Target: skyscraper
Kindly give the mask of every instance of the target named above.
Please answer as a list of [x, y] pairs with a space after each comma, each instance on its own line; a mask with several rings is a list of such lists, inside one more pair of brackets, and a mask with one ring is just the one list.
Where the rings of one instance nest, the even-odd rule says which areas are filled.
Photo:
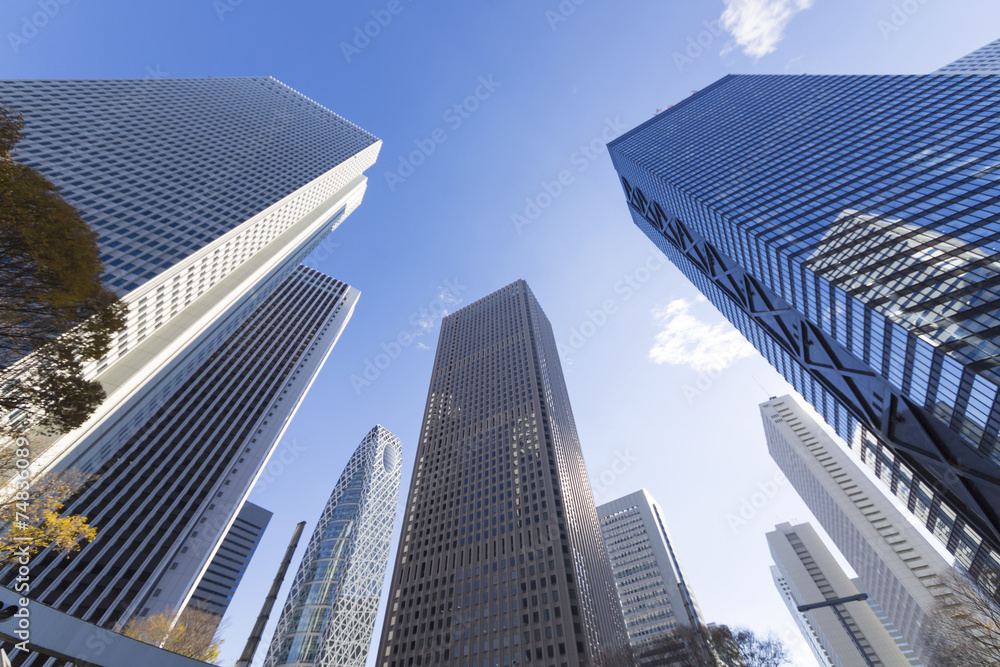
[[[941, 597], [948, 594], [947, 580], [953, 569], [882, 491], [859, 468], [860, 462], [839, 447], [791, 396], [783, 396], [761, 404], [761, 411], [769, 452], [863, 583], [862, 589], [870, 593], [914, 655], [924, 660], [924, 640], [928, 636], [927, 617], [935, 611]], [[875, 469], [873, 458], [866, 462]]]
[[188, 606], [210, 612], [221, 621], [242, 578], [272, 516], [271, 512], [252, 503], [246, 502], [230, 527], [190, 599]]
[[1000, 565], [1000, 402], [996, 401], [1000, 377], [1000, 297], [1000, 187], [996, 178], [1000, 132], [1000, 77], [990, 73], [996, 44], [960, 66], [963, 73], [910, 76], [727, 76], [608, 144], [634, 221], [817, 410], [858, 455], [873, 458], [878, 474], [901, 500], [974, 573]]
[[13, 156], [47, 176], [96, 232], [107, 273], [103, 280], [129, 307], [128, 321], [107, 356], [85, 367], [85, 377], [101, 382], [108, 397], [82, 427], [54, 439], [29, 432], [33, 470], [37, 473], [78, 468], [101, 476], [67, 501], [65, 511], [87, 515], [99, 536], [67, 560], [45, 550], [32, 561], [32, 596], [64, 612], [105, 627], [169, 609], [180, 612], [190, 599], [295, 409], [350, 317], [359, 292], [299, 263], [360, 203], [367, 182], [362, 172], [373, 164], [382, 143], [373, 136], [272, 78], [114, 81], [2, 81], [1, 98], [25, 117], [24, 137]]
[[[94, 624], [110, 628], [131, 618], [185, 608], [301, 400], [349, 320], [358, 297], [358, 291], [317, 271], [300, 266], [224, 341], [123, 445], [108, 452], [76, 449], [61, 464], [100, 476], [66, 501], [64, 512], [85, 515], [98, 529], [96, 538], [68, 557], [45, 550], [31, 560], [31, 598]], [[17, 575], [17, 566], [0, 571], [0, 582], [9, 586]]]
[[770, 569], [774, 583], [785, 604], [799, 629], [801, 634], [812, 651], [817, 661], [821, 667], [830, 667], [831, 660], [819, 636], [806, 615], [796, 609], [799, 605], [790, 585], [777, 566], [772, 565]]
[[1000, 74], [1000, 39], [999, 39], [937, 70], [936, 74]]
[[360, 202], [367, 184], [363, 172], [374, 163], [381, 144], [380, 140], [271, 77], [239, 78], [58, 81], [0, 81], [0, 99], [24, 115], [24, 138], [17, 146], [14, 158], [36, 168], [56, 185], [97, 234], [108, 287], [117, 292], [129, 307], [128, 322], [106, 357], [87, 365], [85, 377], [100, 380], [109, 397], [83, 426], [55, 440], [33, 437], [35, 464], [42, 470], [78, 448], [97, 450], [120, 447], [160, 406], [250, 313]]
[[499, 665], [557, 665], [561, 667], [626, 664], [632, 658], [550, 324], [524, 280], [520, 280], [444, 318], [442, 324], [377, 659], [379, 667], [408, 667], [413, 664], [488, 667]]
[[395, 517], [401, 473], [401, 444], [399, 439], [381, 426], [376, 426], [362, 441], [351, 458], [336, 485], [315, 528], [290, 590], [264, 662], [265, 667], [292, 665], [303, 667], [364, 667], [368, 655], [386, 568]]
[[[678, 656], [674, 651], [693, 653], [699, 663], [711, 664], [707, 639], [703, 634], [705, 623], [688, 585], [668, 532], [661, 508], [644, 489], [601, 505], [597, 508], [633, 653], [639, 665], [661, 665]], [[668, 642], [671, 633], [678, 627], [688, 627], [700, 641], [692, 646], [670, 646]]]
[[[786, 522], [765, 536], [776, 564], [772, 572], [780, 592], [793, 617], [800, 615], [804, 620], [797, 619], [800, 629], [810, 628], [812, 636], [806, 635], [807, 641], [818, 640], [823, 649], [823, 653], [834, 667], [874, 666], [909, 667], [911, 663], [902, 653], [867, 603], [862, 599], [844, 600], [860, 595], [858, 590], [808, 523], [793, 526]], [[800, 606], [818, 604], [832, 601], [842, 601], [801, 612], [797, 610]]]

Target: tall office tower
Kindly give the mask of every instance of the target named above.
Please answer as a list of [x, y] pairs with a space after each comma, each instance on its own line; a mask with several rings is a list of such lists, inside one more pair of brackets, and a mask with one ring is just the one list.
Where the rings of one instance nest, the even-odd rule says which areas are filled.
[[[100, 476], [66, 501], [64, 512], [87, 516], [98, 531], [95, 539], [67, 557], [45, 550], [31, 560], [32, 599], [89, 622], [110, 628], [131, 618], [185, 608], [299, 404], [348, 321], [358, 297], [358, 291], [317, 271], [300, 266], [218, 347], [132, 437], [109, 455], [75, 450], [65, 463]], [[16, 566], [0, 572], [0, 582], [9, 586], [17, 575]]]
[[[606, 544], [632, 650], [639, 665], [661, 665], [673, 658], [680, 657], [673, 652], [693, 653], [699, 664], [712, 664], [704, 631], [705, 623], [676, 556], [660, 507], [644, 489], [599, 506], [597, 510]], [[694, 630], [699, 645], [687, 647], [669, 645], [669, 636], [680, 625]]]
[[265, 667], [284, 665], [302, 667], [363, 667], [367, 659], [383, 584], [394, 523], [401, 475], [401, 443], [397, 437], [381, 426], [375, 426], [362, 441], [349, 461], [324, 508], [299, 567], [280, 617], [264, 663]]
[[488, 667], [499, 665], [539, 665], [582, 666], [630, 664], [629, 645], [550, 324], [526, 283], [522, 279], [444, 318], [442, 324], [377, 659], [379, 667], [408, 667], [413, 664]]
[[771, 565], [770, 569], [774, 583], [807, 644], [812, 651], [820, 667], [830, 667], [831, 660], [809, 618], [805, 613], [797, 611], [799, 604], [796, 600], [791, 587], [776, 565]]
[[996, 392], [1000, 381], [1000, 297], [1000, 183], [995, 176], [1000, 160], [1000, 76], [985, 73], [908, 76], [727, 76], [608, 144], [634, 222], [817, 410], [858, 455], [873, 458], [880, 478], [974, 574], [1000, 565], [1000, 401]]
[[806, 624], [796, 619], [801, 630], [804, 624], [810, 628], [822, 646], [825, 655], [834, 667], [854, 667], [860, 665], [895, 667], [910, 667], [910, 661], [904, 656], [867, 603], [860, 599], [825, 605], [799, 613], [798, 607], [818, 604], [858, 596], [859, 592], [809, 523], [792, 526], [784, 522], [765, 535], [777, 570], [776, 584], [792, 615], [800, 614], [805, 617]]
[[32, 437], [33, 457], [40, 473], [76, 449], [115, 451], [189, 378], [204, 356], [213, 354], [231, 330], [249, 316], [253, 304], [273, 291], [326, 235], [359, 205], [367, 182], [362, 172], [373, 164], [382, 143], [377, 138], [270, 77], [239, 78], [54, 81], [0, 81], [0, 100], [24, 114], [24, 139], [17, 145], [15, 158], [34, 167], [56, 184], [98, 236], [107, 286], [117, 292], [129, 307], [127, 324], [107, 356], [86, 366], [86, 378], [100, 380], [109, 396], [85, 424], [53, 443], [40, 436]]
[[938, 70], [936, 74], [1000, 74], [1000, 39], [999, 39], [973, 52]]
[[[879, 602], [869, 595], [867, 602], [869, 606], [900, 650], [910, 661], [915, 666], [922, 664], [916, 653], [911, 649], [909, 644], [903, 637]], [[857, 577], [851, 580], [858, 590], [867, 590], [868, 588], [864, 581]]]
[[272, 516], [271, 512], [247, 501], [230, 527], [190, 599], [188, 606], [209, 612], [221, 621]]
[[[862, 581], [864, 589], [872, 595], [914, 654], [923, 659], [928, 617], [948, 591], [945, 583], [953, 569], [879, 487], [865, 475], [856, 459], [841, 448], [790, 395], [767, 401], [760, 406], [768, 448], [772, 457]], [[882, 472], [888, 484], [889, 468], [883, 466]], [[875, 470], [875, 460], [869, 456], [866, 461]]]

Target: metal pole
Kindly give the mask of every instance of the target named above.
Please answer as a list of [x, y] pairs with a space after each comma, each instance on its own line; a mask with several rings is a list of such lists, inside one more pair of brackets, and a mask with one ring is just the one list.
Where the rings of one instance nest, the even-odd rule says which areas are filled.
[[800, 605], [796, 608], [800, 613], [821, 608], [829, 607], [835, 614], [846, 632], [850, 637], [864, 660], [869, 667], [875, 667], [855, 634], [838, 608], [848, 602], [859, 601], [865, 601], [869, 597], [867, 593], [861, 593], [852, 596], [829, 600], [819, 603]]
[[800, 605], [796, 608], [800, 612], [808, 611], [819, 608], [855, 601], [865, 601], [869, 597], [867, 593], [859, 593], [859, 594], [851, 596], [833, 599], [818, 603]]
[[264, 602], [263, 606], [242, 654], [235, 667], [250, 667], [261, 639], [270, 614], [289, 565], [298, 543], [306, 522], [302, 521], [298, 523], [280, 566], [271, 588]]

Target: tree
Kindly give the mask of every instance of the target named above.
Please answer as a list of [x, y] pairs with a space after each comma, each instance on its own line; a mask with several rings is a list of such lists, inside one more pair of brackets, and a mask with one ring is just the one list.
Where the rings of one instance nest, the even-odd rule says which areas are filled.
[[219, 616], [206, 610], [188, 606], [174, 624], [175, 610], [168, 609], [163, 613], [147, 617], [130, 619], [120, 631], [124, 635], [178, 654], [214, 664], [218, 661], [221, 645], [225, 642], [219, 635]]
[[680, 626], [668, 637], [661, 640], [661, 646], [672, 650], [662, 655], [670, 660], [667, 664], [678, 667], [777, 667], [792, 663], [785, 645], [772, 634], [763, 638], [747, 628], [736, 628], [732, 630], [727, 626], [713, 624], [698, 631], [690, 627]]
[[[57, 553], [68, 553], [79, 550], [84, 541], [93, 540], [96, 536], [96, 529], [88, 524], [87, 517], [77, 515], [59, 516], [64, 502], [94, 477], [71, 469], [64, 473], [46, 475], [32, 482], [30, 476], [23, 478], [19, 476], [12, 481], [16, 491], [0, 503], [0, 521], [9, 528], [0, 535], [0, 563], [24, 562], [23, 558], [33, 555], [45, 548], [50, 547]], [[19, 445], [0, 451], [0, 470], [6, 469], [4, 463], [14, 468], [10, 461], [17, 456]]]
[[990, 591], [996, 591], [1000, 576], [1000, 570], [989, 569], [980, 575], [978, 583], [955, 571], [944, 583], [951, 593], [941, 597], [934, 611], [924, 623], [928, 628], [927, 651], [931, 657], [930, 662], [940, 667], [958, 667], [968, 665], [1000, 665], [1000, 609]]
[[713, 624], [709, 631], [714, 655], [720, 665], [724, 667], [745, 667], [745, 665], [739, 644], [728, 626]]
[[735, 628], [732, 636], [739, 651], [740, 657], [745, 667], [779, 667], [791, 663], [789, 652], [781, 640], [771, 633], [764, 637], [759, 636], [749, 629], [745, 628]]
[[14, 437], [35, 426], [45, 433], [64, 432], [81, 425], [106, 397], [99, 382], [83, 379], [83, 364], [107, 354], [115, 334], [125, 326], [126, 305], [102, 284], [103, 267], [100, 260], [97, 237], [74, 208], [60, 196], [58, 189], [35, 169], [14, 160], [11, 155], [21, 137], [24, 121], [15, 110], [0, 104], [0, 415], [0, 435]]
[[627, 642], [625, 645], [612, 648], [606, 648], [597, 655], [594, 662], [595, 667], [635, 667], [636, 663], [631, 649]]
[[656, 660], [658, 664], [665, 664], [674, 667], [715, 667], [726, 663], [720, 663], [713, 651], [713, 637], [709, 628], [701, 627], [699, 631], [688, 625], [677, 626], [669, 635], [660, 637], [644, 645], [636, 651], [636, 659], [649, 665], [649, 661]]
[[100, 383], [83, 378], [83, 363], [106, 355], [115, 334], [125, 326], [126, 306], [100, 282], [103, 272], [95, 234], [51, 182], [34, 169], [11, 158], [18, 141], [22, 140], [23, 119], [16, 111], [0, 103], [0, 485], [7, 484], [0, 496], [0, 562], [16, 561], [48, 547], [64, 554], [79, 549], [82, 542], [95, 538], [96, 532], [84, 516], [59, 516], [65, 501], [94, 478], [72, 470], [44, 475], [31, 474], [31, 446], [25, 434], [32, 433], [32, 438], [64, 432], [81, 425], [106, 397]]

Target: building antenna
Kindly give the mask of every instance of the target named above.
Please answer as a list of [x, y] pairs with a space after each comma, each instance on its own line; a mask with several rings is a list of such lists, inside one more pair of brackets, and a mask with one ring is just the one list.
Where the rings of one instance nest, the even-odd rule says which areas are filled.
[[773, 395], [768, 392], [764, 387], [762, 383], [756, 378], [757, 377], [753, 375], [750, 377], [752, 377], [767, 397], [769, 399], [773, 397]]

